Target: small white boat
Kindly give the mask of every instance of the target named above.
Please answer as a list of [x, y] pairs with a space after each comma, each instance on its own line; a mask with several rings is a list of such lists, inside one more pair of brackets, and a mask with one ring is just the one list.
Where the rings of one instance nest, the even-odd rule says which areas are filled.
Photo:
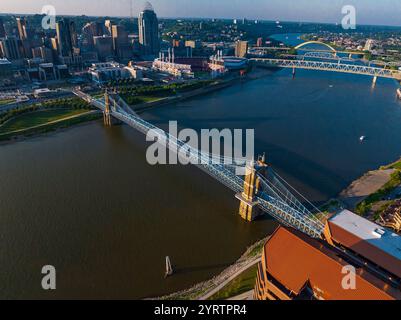
[[360, 139], [361, 143], [362, 142], [366, 139], [366, 136], [361, 136]]
[[398, 99], [401, 99], [401, 88], [398, 88], [397, 91], [397, 95]]

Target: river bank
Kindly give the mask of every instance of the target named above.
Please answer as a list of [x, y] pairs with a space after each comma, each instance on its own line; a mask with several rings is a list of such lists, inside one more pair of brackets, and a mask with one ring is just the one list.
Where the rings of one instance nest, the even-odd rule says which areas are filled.
[[[101, 115], [100, 111], [95, 110], [85, 111], [85, 112], [51, 121], [42, 124], [31, 126], [21, 129], [9, 131], [10, 132], [0, 133], [0, 143], [3, 144], [11, 143], [24, 140], [28, 138], [35, 137], [46, 133], [53, 132], [73, 126], [87, 122], [100, 119]], [[14, 120], [14, 117], [3, 124], [6, 125], [8, 121]], [[38, 112], [47, 112], [45, 111], [35, 111]]]
[[377, 169], [369, 171], [354, 181], [346, 188], [334, 199], [330, 199], [321, 209], [332, 213], [341, 209], [347, 209], [357, 213], [372, 221], [377, 222], [382, 212], [396, 200], [398, 195], [392, 192], [401, 187], [401, 157], [400, 159], [387, 165], [384, 165]]
[[262, 254], [262, 248], [270, 236], [269, 236], [251, 245], [238, 260], [219, 274], [211, 279], [202, 282], [195, 285], [190, 288], [167, 295], [155, 298], [150, 298], [147, 300], [207, 300], [222, 289], [234, 279], [242, 273], [242, 272], [247, 270], [255, 264], [259, 262]]
[[170, 97], [162, 98], [158, 100], [152, 102], [148, 102], [136, 105], [131, 106], [135, 112], [139, 113], [139, 114], [152, 108], [160, 107], [169, 104], [180, 102], [189, 99], [215, 92], [216, 91], [224, 89], [236, 84], [248, 81], [257, 80], [271, 73], [271, 71], [261, 70], [260, 69], [257, 71], [253, 70], [244, 77], [235, 77], [227, 79], [218, 80], [218, 82], [202, 88], [197, 89], [174, 96]]

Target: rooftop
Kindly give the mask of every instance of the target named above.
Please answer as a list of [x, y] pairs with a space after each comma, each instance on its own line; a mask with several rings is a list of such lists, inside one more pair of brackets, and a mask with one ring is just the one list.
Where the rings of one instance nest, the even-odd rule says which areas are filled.
[[330, 233], [331, 240], [349, 249], [384, 269], [401, 278], [401, 237], [388, 229], [378, 225], [348, 210], [344, 210], [331, 217], [327, 222], [326, 230]]
[[297, 296], [301, 294], [305, 287], [309, 286], [316, 298], [321, 299], [337, 300], [382, 299], [401, 299], [401, 292], [377, 277], [368, 270], [354, 265], [356, 269], [356, 281], [358, 284], [354, 290], [345, 290], [342, 285], [344, 275], [343, 271], [345, 267], [353, 264], [342, 252], [326, 244], [325, 242], [314, 239], [294, 229], [285, 227], [279, 227], [265, 244], [263, 257], [266, 267], [267, 275], [271, 276], [282, 285], [291, 293]]
[[387, 229], [380, 226], [348, 210], [343, 210], [330, 218], [330, 223], [336, 225], [358, 237], [360, 239], [367, 242], [385, 252], [401, 260], [401, 237]]

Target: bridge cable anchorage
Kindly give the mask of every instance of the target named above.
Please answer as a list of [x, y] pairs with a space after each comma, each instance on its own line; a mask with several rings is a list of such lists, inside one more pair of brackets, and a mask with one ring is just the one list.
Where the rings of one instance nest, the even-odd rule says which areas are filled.
[[[312, 204], [281, 177], [265, 162], [265, 156], [259, 157], [256, 161], [243, 158], [233, 158], [207, 153], [191, 146], [141, 118], [116, 94], [105, 95], [103, 98], [95, 99], [76, 88], [72, 93], [104, 112], [108, 111], [110, 116], [123, 122], [146, 135], [151, 130], [161, 133], [164, 138], [157, 141], [181, 156], [186, 157], [193, 164], [235, 192], [240, 200], [240, 214], [249, 221], [261, 213], [267, 213], [284, 225], [290, 226], [313, 237], [320, 238], [325, 225], [315, 216], [320, 213]], [[306, 208], [296, 195], [313, 208], [315, 213]], [[238, 175], [238, 168], [242, 168], [245, 172], [245, 176]], [[295, 192], [295, 196], [291, 191]]]

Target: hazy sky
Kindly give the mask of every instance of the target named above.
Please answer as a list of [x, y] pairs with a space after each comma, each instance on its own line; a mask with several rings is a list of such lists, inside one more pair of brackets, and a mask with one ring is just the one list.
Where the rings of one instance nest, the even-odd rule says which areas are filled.
[[[341, 11], [342, 6], [350, 4], [355, 6], [357, 10], [357, 23], [364, 24], [401, 25], [401, 0], [153, 0], [152, 3], [158, 16], [163, 17], [203, 17], [226, 18], [240, 18], [297, 21], [308, 21], [340, 23], [342, 18]], [[40, 13], [42, 6], [50, 4], [55, 6], [58, 14], [74, 14], [123, 16], [130, 15], [130, 0], [0, 0], [0, 13]], [[143, 8], [144, 0], [133, 0], [133, 6], [135, 16]]]

